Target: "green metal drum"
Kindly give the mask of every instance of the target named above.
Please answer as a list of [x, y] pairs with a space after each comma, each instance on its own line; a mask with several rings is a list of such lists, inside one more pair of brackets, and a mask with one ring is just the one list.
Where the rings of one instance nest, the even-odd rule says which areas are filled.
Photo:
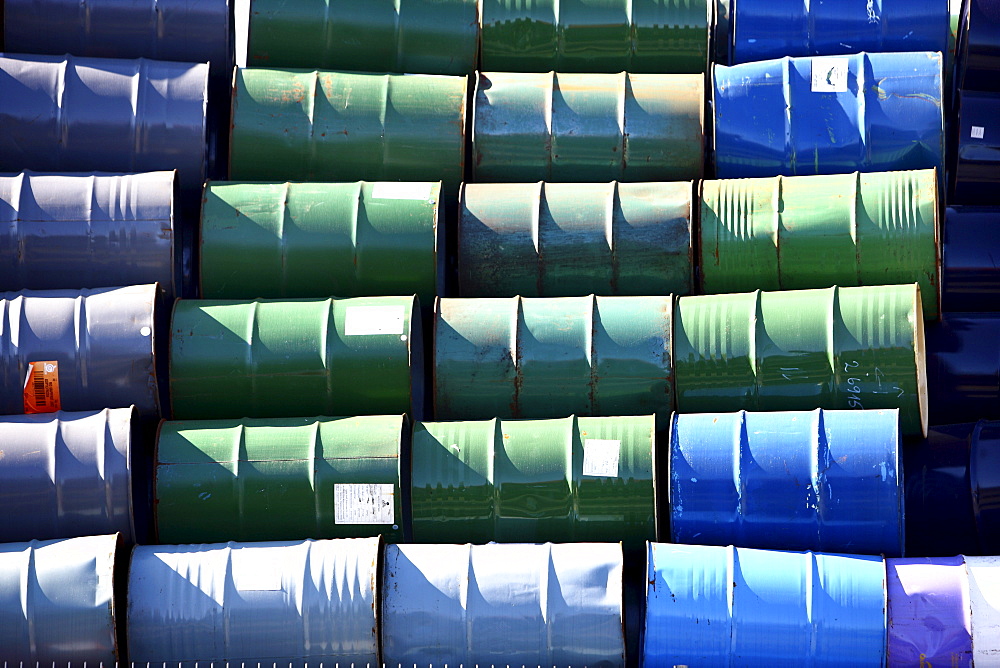
[[409, 438], [409, 426], [405, 415], [332, 418], [300, 418], [162, 422], [157, 439], [154, 480], [154, 509], [160, 543], [207, 543], [211, 542], [383, 536], [396, 543], [404, 539], [404, 516], [400, 455]]

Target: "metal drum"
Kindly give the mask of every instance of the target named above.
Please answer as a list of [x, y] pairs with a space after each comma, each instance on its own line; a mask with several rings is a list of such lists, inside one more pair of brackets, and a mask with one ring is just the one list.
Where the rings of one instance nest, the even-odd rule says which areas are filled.
[[926, 331], [927, 343], [927, 380], [930, 425], [938, 425], [977, 421], [981, 419], [1000, 420], [1000, 313], [945, 313], [939, 322], [929, 324]]
[[957, 63], [956, 86], [961, 89], [1000, 92], [1000, 2], [996, 0], [969, 0], [964, 3], [960, 23], [961, 27], [956, 59]]
[[[958, 115], [956, 122], [958, 133], [955, 163], [952, 168], [954, 182], [949, 204], [968, 204], [993, 205], [1000, 201], [1000, 126], [996, 122], [1000, 112], [1000, 92], [986, 93], [964, 90], [959, 92], [957, 101]], [[995, 239], [996, 235], [984, 235], [984, 242]]]
[[995, 668], [1000, 665], [1000, 557], [994, 556], [970, 557], [965, 558], [968, 577], [971, 608], [972, 641], [973, 651], [973, 665], [977, 668]]
[[1000, 311], [1000, 265], [995, 258], [1000, 258], [1000, 235], [988, 232], [991, 228], [1000, 231], [1000, 206], [982, 207], [959, 206], [948, 208], [945, 217], [942, 252], [942, 309], [949, 312], [965, 312]]

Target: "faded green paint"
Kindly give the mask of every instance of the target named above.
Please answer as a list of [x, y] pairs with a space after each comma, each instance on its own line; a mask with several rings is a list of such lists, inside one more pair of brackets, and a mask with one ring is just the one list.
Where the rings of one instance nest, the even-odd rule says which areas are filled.
[[238, 69], [235, 76], [231, 144], [230, 179], [250, 181], [286, 180], [307, 181], [443, 181], [443, 188], [455, 198], [464, 171], [466, 77], [413, 76], [302, 70]]
[[475, 71], [479, 36], [478, 0], [251, 0], [247, 64], [256, 67], [295, 67], [380, 72], [444, 74], [469, 74]]
[[457, 266], [459, 295], [465, 297], [549, 297], [589, 295], [622, 295], [691, 294], [693, 279], [691, 226], [693, 189], [691, 182], [661, 183], [550, 184], [541, 182], [532, 184], [464, 184], [460, 199]]
[[336, 297], [417, 294], [424, 303], [431, 304], [443, 277], [439, 262], [443, 263], [443, 226], [440, 222], [440, 183], [241, 183], [211, 182], [206, 185], [201, 216], [201, 297], [210, 299]]
[[630, 182], [695, 180], [702, 177], [704, 165], [704, 76], [689, 74], [558, 74], [551, 72], [539, 74], [482, 72], [478, 75], [472, 133], [473, 167], [476, 182]]
[[435, 543], [538, 542], [625, 542], [627, 547], [641, 547], [647, 540], [655, 540], [654, 444], [655, 416], [633, 417], [572, 417], [548, 420], [494, 420], [467, 422], [430, 422], [414, 424], [412, 451], [412, 516], [414, 541]]
[[638, 297], [439, 299], [434, 318], [434, 414], [436, 419], [551, 418], [569, 415], [608, 416], [656, 413], [659, 426], [664, 429], [673, 406], [671, 351], [672, 296]]
[[275, 301], [178, 300], [172, 315], [170, 345], [170, 389], [174, 419], [203, 419], [257, 417], [304, 417], [320, 415], [379, 415], [403, 413], [422, 417], [422, 348], [419, 307], [416, 297], [373, 297], [338, 300], [326, 299]]
[[[405, 415], [383, 416], [224, 420], [162, 423], [156, 448], [154, 504], [159, 542], [188, 543], [362, 537], [384, 535], [389, 542], [403, 541], [404, 509], [402, 505], [400, 451], [409, 430]], [[369, 485], [392, 486], [392, 511], [382, 507], [376, 512], [365, 503]], [[371, 498], [373, 503], [388, 502], [380, 488]], [[340, 489], [342, 507], [338, 509], [337, 485], [354, 486]], [[386, 519], [388, 523], [363, 523]]]
[[938, 234], [938, 188], [934, 169], [910, 171], [822, 176], [802, 176], [706, 181], [702, 182], [700, 243], [702, 292], [708, 294], [745, 291], [749, 289], [778, 290], [919, 283], [925, 318], [937, 318], [939, 303]]
[[917, 284], [890, 286], [856, 287], [684, 297], [679, 299], [674, 316], [674, 373], [677, 391], [677, 411], [684, 413], [834, 409], [900, 409], [901, 432], [907, 435], [925, 435], [927, 422], [926, 360], [922, 311]]
[[542, 72], [546, 71], [579, 72], [704, 73], [708, 64], [709, 8], [705, 0], [514, 0], [482, 0], [482, 61], [480, 70], [513, 72]]

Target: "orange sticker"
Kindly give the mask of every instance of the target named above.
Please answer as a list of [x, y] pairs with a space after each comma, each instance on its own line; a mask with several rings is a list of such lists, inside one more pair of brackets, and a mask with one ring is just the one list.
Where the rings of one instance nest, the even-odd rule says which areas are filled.
[[58, 361], [37, 361], [28, 363], [28, 370], [23, 392], [24, 412], [28, 414], [54, 412], [60, 410], [61, 406], [58, 375]]

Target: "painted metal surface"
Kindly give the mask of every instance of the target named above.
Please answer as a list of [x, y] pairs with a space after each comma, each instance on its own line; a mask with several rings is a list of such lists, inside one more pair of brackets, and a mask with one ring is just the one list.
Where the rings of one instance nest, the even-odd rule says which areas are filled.
[[975, 90], [1000, 92], [1000, 31], [1000, 2], [996, 0], [968, 0], [963, 7], [957, 57], [957, 70], [956, 77], [957, 87], [967, 90]]
[[143, 417], [158, 416], [159, 404], [154, 351], [156, 285], [142, 285], [122, 288], [7, 292], [0, 294], [0, 415], [23, 414], [25, 386], [29, 363], [56, 361], [62, 410], [79, 411], [134, 405]]
[[934, 169], [901, 172], [761, 178], [701, 182], [700, 264], [701, 292], [708, 294], [745, 291], [749, 288], [777, 290], [912, 283], [919, 283], [926, 318], [935, 319], [939, 314], [938, 223], [938, 186]]
[[704, 77], [692, 74], [583, 74], [479, 72], [477, 81], [472, 122], [473, 180], [479, 182], [604, 182], [614, 180], [629, 182], [690, 180], [701, 178], [704, 168]]
[[991, 230], [1000, 230], [1000, 206], [983, 207], [957, 206], [946, 209], [942, 250], [942, 308], [946, 311], [957, 312], [1000, 311], [1000, 268], [997, 261], [1000, 256], [1000, 237]]
[[829, 56], [851, 54], [859, 52], [948, 52], [949, 9], [946, 3], [939, 0], [880, 0], [874, 3], [863, 0], [841, 0], [830, 2], [803, 2], [799, 0], [739, 0], [735, 3], [733, 22], [733, 64], [793, 56]]
[[674, 316], [673, 358], [678, 412], [707, 412], [836, 409], [900, 409], [900, 429], [903, 435], [925, 435], [928, 417], [928, 383], [926, 377], [923, 316], [918, 286], [912, 285], [843, 288], [682, 297], [678, 301]]
[[475, 72], [479, 40], [479, 13], [477, 0], [350, 0], [337, 2], [300, 0], [251, 0], [249, 21], [248, 66], [260, 67], [315, 68], [369, 72], [390, 72], [459, 75]]
[[944, 131], [942, 92], [942, 55], [935, 53], [880, 53], [808, 58], [785, 58], [726, 67], [714, 66], [715, 156], [718, 178], [760, 177], [924, 169], [935, 168], [943, 175]]
[[79, 665], [83, 663], [113, 665], [120, 658], [116, 638], [116, 619], [118, 615], [114, 598], [114, 580], [115, 560], [119, 539], [117, 535], [102, 535], [58, 540], [0, 544], [0, 658], [15, 665]]
[[944, 313], [940, 322], [928, 324], [926, 331], [929, 421], [933, 425], [973, 422], [983, 419], [1000, 420], [1000, 345], [1000, 313], [978, 313]]
[[319, 71], [238, 68], [235, 77], [229, 177], [235, 180], [262, 181], [279, 179], [310, 181], [442, 181], [445, 192], [456, 193], [464, 171], [466, 77], [440, 76], [417, 76]]
[[716, 546], [671, 545], [651, 543], [648, 547], [646, 612], [642, 662], [644, 666], [765, 666], [788, 665], [833, 666], [884, 666], [886, 647], [886, 574], [881, 557], [785, 552]]
[[342, 538], [384, 535], [387, 540], [403, 541], [404, 514], [400, 458], [404, 442], [408, 442], [409, 425], [404, 415], [333, 418], [301, 418], [163, 422], [155, 444], [154, 503], [159, 543], [195, 543], [228, 540], [287, 540], [309, 538]]
[[888, 614], [887, 666], [891, 667], [940, 666], [968, 667], [972, 665], [972, 639], [968, 577], [963, 557], [900, 559], [890, 558], [886, 560]]
[[175, 295], [180, 286], [179, 263], [175, 261], [175, 196], [177, 172], [161, 172], [125, 175], [63, 175], [23, 172], [15, 176], [0, 176], [0, 285], [5, 290], [36, 289], [76, 289], [157, 283], [169, 295]]
[[898, 410], [826, 411], [819, 409], [809, 412], [801, 411], [674, 414], [670, 431], [669, 456], [670, 542], [792, 550], [808, 549], [856, 554], [902, 555], [904, 546], [903, 495]]
[[171, 322], [170, 355], [170, 390], [174, 419], [195, 419], [295, 417], [323, 415], [382, 415], [406, 412], [418, 419], [423, 415], [423, 367], [419, 301], [414, 297], [375, 297], [338, 300], [326, 299], [230, 301], [222, 300], [179, 300], [175, 305]]
[[633, 296], [693, 293], [692, 228], [693, 191], [691, 182], [663, 183], [552, 184], [541, 182], [532, 184], [464, 184], [460, 196], [457, 251], [458, 292], [461, 297], [556, 297], [592, 294]]
[[977, 668], [995, 668], [1000, 665], [1000, 557], [995, 556], [965, 557], [968, 576], [971, 608], [973, 663]]
[[137, 546], [132, 553], [128, 584], [128, 644], [131, 661], [193, 667], [196, 662], [254, 660], [263, 664], [296, 665], [379, 665], [376, 614], [379, 538], [316, 541]]
[[132, 451], [136, 440], [133, 428], [134, 411], [129, 407], [94, 411], [8, 416], [0, 418], [0, 508], [0, 542], [39, 540], [114, 533], [119, 533], [128, 544], [136, 540], [132, 512], [141, 513], [143, 500], [132, 498]]
[[0, 59], [0, 122], [7, 130], [0, 135], [0, 171], [30, 170], [61, 172], [144, 172], [177, 169], [181, 188], [189, 194], [201, 191], [206, 167], [206, 117], [208, 65], [139, 59], [133, 60], [56, 56], [2, 55]]
[[546, 420], [495, 420], [460, 422], [417, 422], [413, 428], [411, 505], [414, 539], [419, 542], [445, 543], [467, 541], [472, 543], [538, 541], [579, 542], [625, 542], [636, 548], [656, 535], [654, 468], [655, 417], [637, 417], [574, 417]]
[[623, 629], [622, 590], [623, 555], [621, 545], [601, 543], [547, 544], [534, 545], [516, 544], [461, 545], [386, 545], [381, 608], [382, 646], [386, 665], [539, 665], [556, 667], [585, 666], [608, 668], [625, 665]]
[[1000, 92], [988, 93], [960, 90], [956, 102], [958, 110], [957, 126], [956, 161], [953, 167], [953, 190], [948, 204], [971, 204], [990, 205], [997, 203], [997, 192], [1000, 187], [1000, 123], [996, 122], [1000, 114]]
[[624, 0], [569, 2], [546, 0], [527, 2], [516, 0], [482, 0], [481, 70], [508, 72], [547, 72], [615, 73], [623, 71], [641, 73], [703, 73], [707, 68], [709, 41], [709, 0]]
[[969, 472], [972, 494], [973, 508], [979, 533], [982, 554], [997, 554], [1000, 550], [1000, 422], [983, 420], [977, 423], [972, 433]]
[[434, 415], [437, 420], [512, 418], [548, 418], [569, 415], [600, 416], [656, 413], [658, 426], [665, 427], [674, 404], [671, 353], [672, 297], [589, 297], [572, 298], [438, 299], [434, 317]]
[[337, 297], [353, 297], [417, 293], [423, 303], [431, 304], [444, 279], [444, 229], [440, 182], [404, 183], [246, 183], [208, 182], [202, 203], [200, 270], [202, 299]]

